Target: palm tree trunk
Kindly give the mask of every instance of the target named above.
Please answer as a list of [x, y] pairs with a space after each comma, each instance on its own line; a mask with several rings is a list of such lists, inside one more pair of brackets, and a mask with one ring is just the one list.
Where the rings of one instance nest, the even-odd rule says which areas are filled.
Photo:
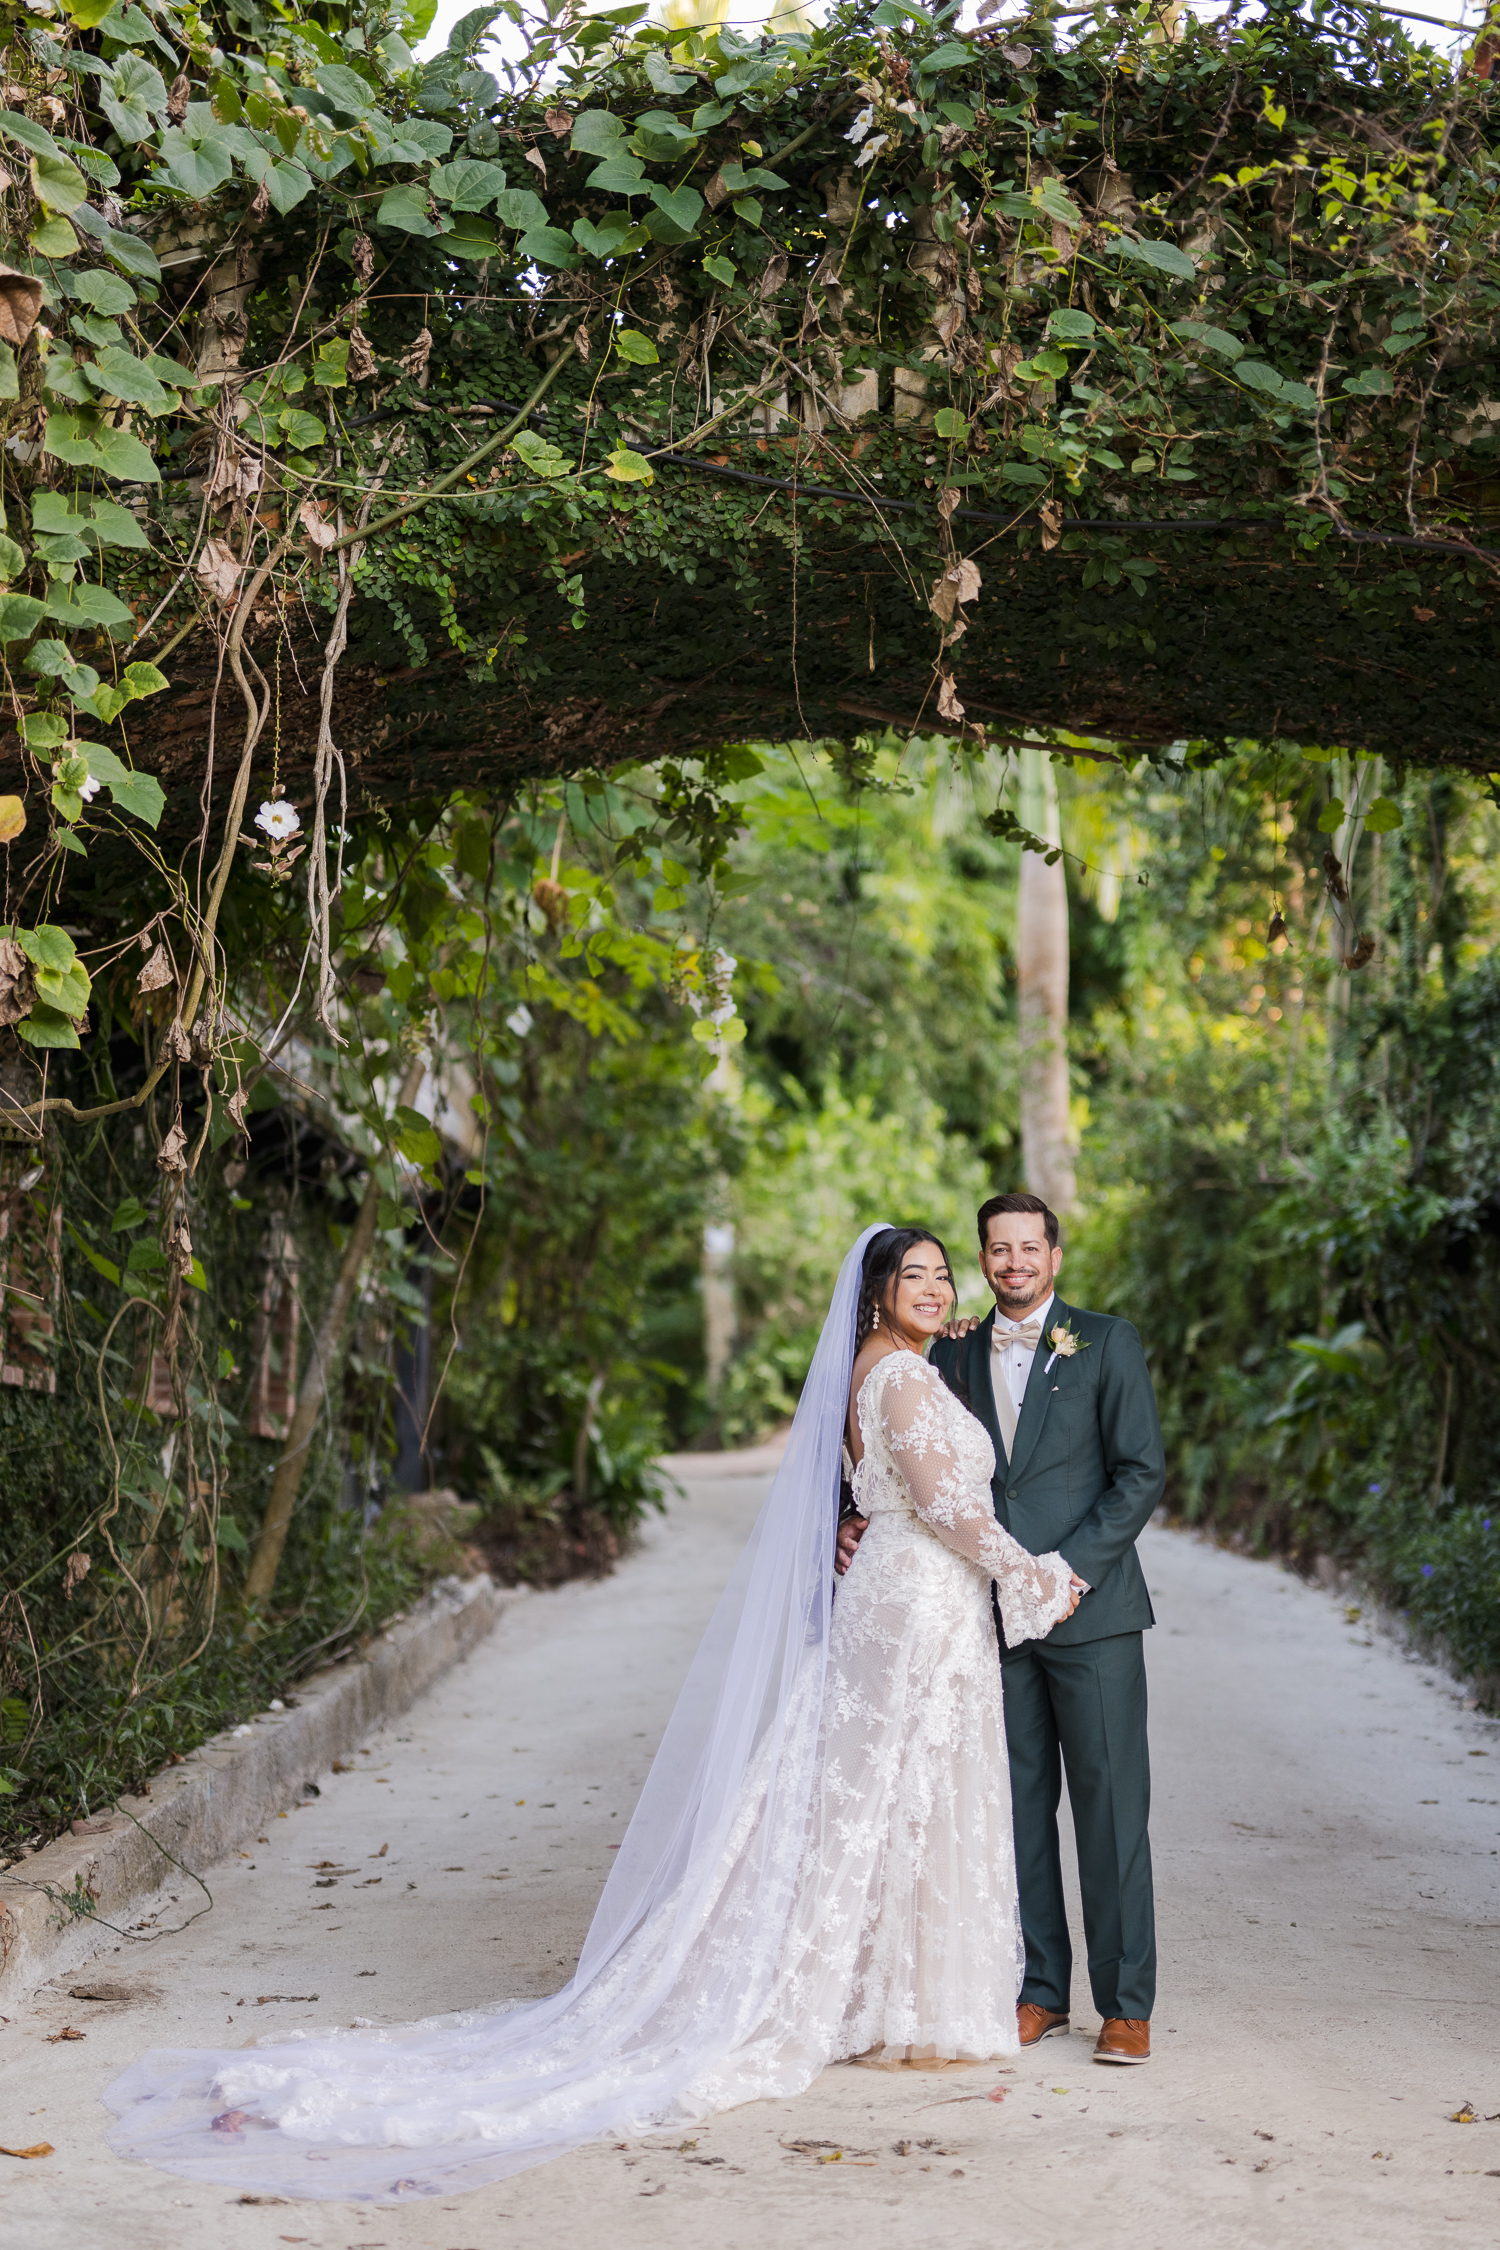
[[[343, 1341], [344, 1330], [366, 1260], [374, 1243], [381, 1192], [378, 1162], [372, 1160], [362, 1201], [350, 1230], [336, 1283], [317, 1329], [310, 1360], [297, 1400], [245, 1585], [245, 1599], [266, 1601], [271, 1595], [311, 1447]], [[398, 1095], [398, 1105], [408, 1106], [415, 1101], [427, 1071], [425, 1057], [411, 1061]]]
[[[1065, 870], [1061, 857], [1049, 867], [1038, 853], [1022, 851], [1020, 872], [1017, 946], [1020, 1037], [1020, 1114], [1023, 1166], [1027, 1186], [1059, 1213], [1067, 1216], [1076, 1206], [1075, 1154], [1070, 1129], [1067, 1044], [1069, 931]], [[1051, 760], [1030, 746], [1021, 751], [1021, 817], [1025, 826], [1055, 843], [1060, 841], [1058, 800]]]

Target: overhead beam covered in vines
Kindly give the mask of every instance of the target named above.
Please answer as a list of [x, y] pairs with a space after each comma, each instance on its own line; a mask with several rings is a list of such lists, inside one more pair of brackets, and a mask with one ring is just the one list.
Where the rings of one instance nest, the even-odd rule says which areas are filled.
[[[3, 652], [11, 731], [0, 748], [0, 828], [27, 841], [12, 876], [59, 897], [99, 801], [129, 835], [199, 826], [214, 850], [194, 901], [202, 977], [251, 792], [314, 792], [321, 812], [336, 771], [342, 817], [408, 797], [704, 752], [733, 739], [944, 728], [969, 741], [1220, 753], [1243, 737], [1492, 773], [1500, 764], [1489, 684], [1497, 565], [1495, 151], [1487, 50], [1455, 70], [1377, 10], [1315, 1], [1205, 22], [1148, 8], [1037, 14], [995, 30], [885, 1], [837, 6], [824, 26], [757, 36], [653, 27], [643, 9], [475, 10], [435, 61], [414, 59], [417, 20], [387, 7], [38, 3], [7, 9], [0, 416], [4, 422]], [[492, 70], [474, 58], [504, 15], [526, 31], [524, 61]]]

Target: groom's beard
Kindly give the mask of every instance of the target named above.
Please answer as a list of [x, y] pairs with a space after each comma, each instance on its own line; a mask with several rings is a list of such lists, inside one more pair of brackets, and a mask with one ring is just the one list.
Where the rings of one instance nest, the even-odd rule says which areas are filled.
[[1013, 1288], [999, 1282], [993, 1285], [999, 1309], [1012, 1318], [1030, 1311], [1050, 1295], [1052, 1283], [1039, 1274], [1032, 1282]]

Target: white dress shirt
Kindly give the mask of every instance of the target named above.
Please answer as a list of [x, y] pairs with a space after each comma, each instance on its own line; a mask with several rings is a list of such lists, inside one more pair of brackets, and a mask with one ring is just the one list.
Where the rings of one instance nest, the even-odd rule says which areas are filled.
[[[1031, 1346], [1019, 1340], [1018, 1332], [1023, 1323], [1011, 1321], [997, 1306], [992, 1333], [992, 1385], [1007, 1456], [1013, 1451], [1015, 1434], [1037, 1347], [1051, 1350], [1046, 1340], [1056, 1295], [1053, 1291], [1040, 1307], [1024, 1315], [1024, 1323], [1037, 1322], [1041, 1325], [1038, 1346]], [[1084, 1593], [1090, 1590], [1086, 1582], [1078, 1581]]]
[[[1006, 1433], [1008, 1446], [1023, 1403], [1036, 1349], [1016, 1339], [1021, 1323], [1011, 1320], [997, 1305], [992, 1333], [992, 1379], [998, 1391], [1003, 1384], [1012, 1406], [1011, 1428]], [[1055, 1300], [1055, 1292], [1049, 1292], [1044, 1304], [1022, 1316], [1025, 1323], [1038, 1322], [1044, 1340]]]

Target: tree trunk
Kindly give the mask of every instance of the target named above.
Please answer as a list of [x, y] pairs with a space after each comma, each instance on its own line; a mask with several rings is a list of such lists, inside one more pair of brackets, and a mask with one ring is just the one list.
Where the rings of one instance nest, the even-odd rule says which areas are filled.
[[[1023, 850], [1020, 870], [1017, 955], [1020, 1038], [1020, 1113], [1023, 1167], [1027, 1186], [1061, 1215], [1070, 1214], [1076, 1203], [1074, 1152], [1070, 1130], [1067, 1043], [1069, 950], [1068, 904], [1063, 860], [1048, 866], [1040, 854]], [[1051, 760], [1030, 746], [1021, 751], [1021, 817], [1024, 825], [1055, 843], [1060, 841], [1058, 801]]]
[[[381, 1190], [378, 1163], [372, 1162], [361, 1204], [352, 1227], [334, 1289], [320, 1321], [304, 1380], [299, 1391], [282, 1457], [278, 1465], [245, 1588], [246, 1600], [267, 1600], [272, 1592], [315, 1429], [320, 1417], [348, 1315], [375, 1234]], [[427, 1067], [424, 1057], [411, 1063], [398, 1096], [398, 1104], [409, 1107], [419, 1093]]]

